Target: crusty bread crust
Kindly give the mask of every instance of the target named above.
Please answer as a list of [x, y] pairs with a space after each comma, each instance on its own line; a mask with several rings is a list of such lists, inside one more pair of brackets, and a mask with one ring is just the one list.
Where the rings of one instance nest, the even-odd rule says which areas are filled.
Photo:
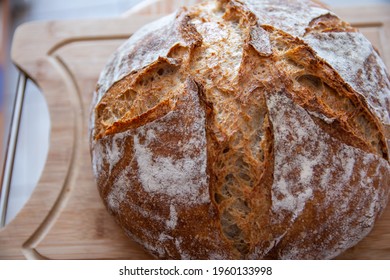
[[215, 0], [197, 6], [185, 8], [141, 29], [114, 53], [100, 77], [94, 98], [91, 119], [91, 155], [98, 188], [105, 205], [128, 235], [158, 258], [187, 259], [330, 259], [353, 246], [368, 234], [387, 203], [390, 185], [389, 147], [390, 143], [390, 81], [384, 65], [377, 52], [363, 35], [318, 3], [302, 0], [255, 1]]

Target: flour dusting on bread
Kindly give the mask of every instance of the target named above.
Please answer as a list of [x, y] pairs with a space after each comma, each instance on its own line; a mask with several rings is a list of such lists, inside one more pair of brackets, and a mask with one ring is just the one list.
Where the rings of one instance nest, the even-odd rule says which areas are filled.
[[[137, 129], [134, 138], [134, 154], [138, 167], [138, 176], [145, 191], [156, 194], [161, 193], [166, 194], [174, 200], [184, 200], [190, 203], [203, 203], [209, 201], [207, 194], [200, 191], [207, 184], [206, 165], [207, 167], [205, 124], [205, 114], [201, 107], [200, 100], [194, 84], [181, 90], [189, 90], [185, 95], [181, 96], [176, 109], [157, 121], [149, 123]], [[164, 145], [169, 145], [169, 143], [163, 143], [163, 139], [160, 135], [167, 133], [172, 133], [180, 135], [183, 139], [176, 143], [172, 143], [177, 148], [176, 155], [158, 155], [149, 147]], [[184, 114], [192, 121], [178, 126], [172, 125], [174, 119], [180, 120], [185, 118]], [[182, 157], [177, 157], [178, 152], [182, 154]], [[187, 143], [191, 143], [191, 147], [188, 147]], [[141, 143], [140, 137], [144, 138]], [[181, 146], [185, 146], [184, 150]]]
[[[304, 228], [300, 235], [305, 238], [278, 246], [288, 246], [280, 251], [279, 258], [301, 258], [308, 253], [310, 247], [310, 258], [331, 258], [343, 248], [353, 246], [371, 230], [377, 212], [387, 202], [388, 190], [377, 186], [378, 179], [372, 179], [382, 176], [389, 178], [390, 174], [387, 161], [374, 155], [365, 153], [356, 148], [348, 146], [329, 136], [316, 125], [305, 110], [296, 105], [285, 93], [276, 93], [269, 96], [267, 103], [270, 113], [275, 139], [275, 157], [274, 180], [272, 188], [272, 210], [276, 217], [273, 222], [277, 224], [281, 222], [290, 224], [290, 231], [294, 230], [294, 222], [301, 217], [307, 204], [320, 196], [321, 204], [317, 204], [315, 210], [311, 209], [310, 216], [306, 217], [306, 222], [314, 223], [326, 213], [326, 221], [324, 225], [317, 224], [315, 236]], [[292, 247], [301, 248], [303, 240], [323, 234], [330, 247], [326, 249], [318, 244], [306, 245], [307, 252], [303, 253], [299, 250], [291, 251]], [[332, 228], [332, 236], [323, 233], [328, 230], [330, 222], [339, 226]], [[289, 233], [281, 239], [289, 238]], [[326, 165], [326, 169], [321, 168]]]

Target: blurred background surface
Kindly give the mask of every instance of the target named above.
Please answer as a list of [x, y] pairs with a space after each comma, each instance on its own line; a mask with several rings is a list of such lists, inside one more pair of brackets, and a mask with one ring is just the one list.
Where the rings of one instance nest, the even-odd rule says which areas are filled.
[[[18, 71], [10, 59], [10, 50], [14, 31], [21, 23], [38, 20], [84, 19], [89, 18], [104, 18], [118, 16], [144, 1], [141, 0], [13, 0], [0, 0], [0, 133], [0, 167], [3, 165], [11, 114], [13, 106], [18, 75]], [[26, 91], [14, 167], [9, 204], [7, 215], [7, 221], [11, 220], [28, 199], [38, 181], [44, 165], [47, 154], [50, 131], [50, 120], [48, 110], [43, 96], [35, 85], [29, 81]], [[331, 7], [352, 6], [361, 6], [379, 4], [390, 4], [390, 0], [324, 0], [323, 2]]]

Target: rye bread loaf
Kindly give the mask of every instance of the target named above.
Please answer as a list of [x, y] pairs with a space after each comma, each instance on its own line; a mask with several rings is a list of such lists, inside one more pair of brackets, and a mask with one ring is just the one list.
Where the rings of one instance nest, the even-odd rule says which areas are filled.
[[189, 259], [330, 259], [352, 246], [368, 234], [387, 203], [390, 185], [389, 147], [390, 143], [390, 81], [384, 65], [377, 52], [363, 35], [318, 3], [309, 1], [213, 0], [196, 6], [184, 8], [144, 27], [136, 33], [115, 52], [100, 76], [94, 97], [91, 118], [91, 147], [92, 161], [99, 191], [106, 207], [126, 233], [157, 258]]

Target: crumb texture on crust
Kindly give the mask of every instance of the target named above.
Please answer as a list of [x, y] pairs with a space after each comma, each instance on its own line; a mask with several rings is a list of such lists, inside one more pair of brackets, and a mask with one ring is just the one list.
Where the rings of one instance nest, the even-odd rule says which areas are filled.
[[129, 236], [158, 258], [189, 259], [253, 259], [268, 258], [297, 259], [332, 258], [354, 245], [368, 234], [387, 203], [390, 184], [389, 150], [390, 82], [384, 64], [369, 42], [356, 30], [316, 2], [301, 0], [291, 1], [216, 0], [185, 8], [146, 26], [136, 33], [114, 53], [99, 79], [93, 103], [94, 110], [91, 115], [91, 152], [94, 171], [101, 196], [108, 209]]

